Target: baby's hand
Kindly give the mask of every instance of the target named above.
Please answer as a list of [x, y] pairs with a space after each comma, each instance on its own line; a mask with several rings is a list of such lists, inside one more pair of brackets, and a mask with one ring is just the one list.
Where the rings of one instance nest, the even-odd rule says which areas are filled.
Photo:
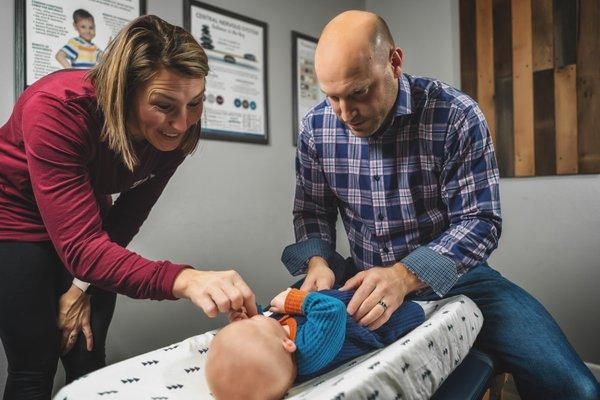
[[243, 308], [240, 310], [234, 310], [229, 312], [228, 317], [230, 323], [248, 318], [245, 307], [241, 307]]
[[275, 296], [271, 301], [270, 306], [271, 306], [269, 310], [273, 312], [280, 313], [284, 313], [284, 307], [286, 298], [288, 294], [291, 290], [291, 288], [287, 288], [287, 289]]

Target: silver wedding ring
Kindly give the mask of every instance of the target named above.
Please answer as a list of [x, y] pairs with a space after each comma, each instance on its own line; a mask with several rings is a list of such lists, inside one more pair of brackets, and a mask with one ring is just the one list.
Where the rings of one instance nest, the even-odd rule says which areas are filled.
[[381, 305], [383, 308], [385, 313], [386, 309], [387, 311], [388, 306], [383, 300], [380, 300], [377, 304]]

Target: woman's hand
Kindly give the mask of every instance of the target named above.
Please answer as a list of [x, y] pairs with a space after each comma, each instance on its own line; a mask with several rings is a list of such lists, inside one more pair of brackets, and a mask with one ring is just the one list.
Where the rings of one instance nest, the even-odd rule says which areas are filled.
[[307, 292], [324, 290], [332, 288], [335, 282], [335, 277], [333, 272], [329, 267], [327, 261], [321, 257], [315, 256], [310, 259], [308, 266], [307, 274], [303, 283], [299, 289]]
[[62, 332], [61, 347], [61, 354], [67, 354], [73, 347], [80, 331], [85, 334], [87, 351], [91, 351], [93, 347], [93, 337], [90, 322], [91, 309], [89, 296], [75, 285], [71, 285], [68, 291], [63, 294], [59, 300], [59, 309], [57, 325]]
[[207, 316], [214, 317], [220, 312], [225, 313], [245, 309], [247, 316], [252, 317], [258, 313], [255, 301], [255, 295], [237, 272], [232, 270], [226, 271], [199, 271], [192, 268], [188, 268], [181, 271], [175, 280], [173, 288], [173, 296], [180, 298], [186, 298], [190, 300], [204, 311]]
[[272, 299], [270, 303], [270, 307], [269, 311], [275, 312], [278, 313], [284, 313], [285, 309], [285, 301], [287, 296], [291, 289], [292, 288], [287, 288], [287, 289], [277, 295]]

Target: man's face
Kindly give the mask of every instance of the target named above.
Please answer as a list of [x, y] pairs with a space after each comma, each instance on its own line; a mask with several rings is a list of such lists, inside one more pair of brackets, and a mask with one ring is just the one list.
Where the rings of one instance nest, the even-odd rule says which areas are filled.
[[95, 24], [93, 19], [88, 18], [84, 18], [79, 20], [73, 24], [80, 37], [86, 41], [91, 42], [95, 36]]
[[382, 126], [395, 102], [397, 92], [394, 75], [388, 60], [386, 63], [381, 62], [355, 68], [352, 73], [345, 76], [338, 75], [335, 71], [327, 71], [327, 65], [317, 70], [320, 85], [334, 111], [338, 117], [349, 129], [351, 133], [359, 137], [368, 137]]

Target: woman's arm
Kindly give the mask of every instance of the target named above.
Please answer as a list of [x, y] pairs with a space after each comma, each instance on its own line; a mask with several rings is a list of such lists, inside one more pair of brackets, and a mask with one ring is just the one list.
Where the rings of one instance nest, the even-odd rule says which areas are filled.
[[[137, 298], [172, 299], [184, 297], [203, 309], [208, 316], [245, 306], [250, 316], [257, 314], [254, 295], [236, 271], [197, 271], [186, 265], [174, 264], [168, 261], [153, 261], [146, 259], [114, 242], [103, 227], [98, 204], [86, 165], [91, 155], [91, 147], [86, 135], [87, 121], [84, 111], [64, 103], [50, 94], [40, 93], [33, 96], [24, 107], [23, 134], [31, 183], [37, 204], [47, 231], [63, 264], [75, 277], [103, 288]], [[149, 185], [155, 195], [143, 199], [146, 203], [137, 219], [140, 224], [171, 175], [166, 174], [156, 187]], [[128, 241], [137, 227], [121, 237], [122, 242]], [[134, 202], [133, 194], [124, 198]], [[143, 197], [143, 191], [135, 191], [136, 195]]]
[[42, 218], [51, 240], [66, 268], [76, 277], [101, 287], [137, 298], [174, 299], [172, 291], [175, 278], [187, 266], [174, 264], [167, 261], [150, 261], [114, 243], [103, 228], [98, 206], [86, 166], [91, 153], [90, 144], [86, 142], [87, 119], [84, 112], [60, 101], [50, 94], [38, 93], [32, 97], [24, 107], [22, 128], [32, 189]]

